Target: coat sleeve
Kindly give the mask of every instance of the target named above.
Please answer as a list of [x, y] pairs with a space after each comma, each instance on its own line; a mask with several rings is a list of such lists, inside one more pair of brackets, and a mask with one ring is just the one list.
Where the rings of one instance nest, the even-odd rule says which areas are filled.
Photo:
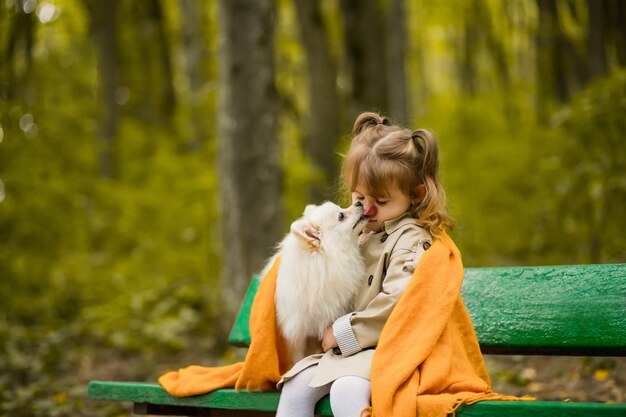
[[[425, 239], [423, 231], [413, 228], [406, 228], [390, 253], [386, 273], [382, 283], [381, 291], [367, 306], [364, 310], [353, 313], [350, 317], [351, 328], [360, 350], [376, 346], [383, 328], [393, 309], [402, 295], [412, 276], [416, 264], [425, 250], [430, 246], [431, 238]], [[338, 341], [340, 348], [342, 343]]]

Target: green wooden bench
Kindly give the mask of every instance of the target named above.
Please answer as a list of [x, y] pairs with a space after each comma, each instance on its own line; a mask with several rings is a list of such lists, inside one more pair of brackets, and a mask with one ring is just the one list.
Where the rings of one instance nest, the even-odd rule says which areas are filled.
[[[462, 293], [467, 307], [474, 322], [482, 351], [486, 354], [529, 355], [626, 356], [626, 264], [466, 269]], [[225, 389], [194, 397], [176, 398], [169, 395], [158, 384], [148, 383], [91, 381], [87, 393], [90, 399], [124, 401], [133, 402], [135, 414], [206, 416], [269, 416], [275, 413], [279, 397], [278, 392], [241, 392]], [[626, 404], [585, 403], [540, 401], [528, 402], [508, 402], [487, 401], [460, 408], [456, 414], [463, 417], [540, 416], [591, 416], [626, 417]], [[254, 276], [230, 336], [229, 341], [236, 346], [247, 346], [250, 341], [248, 325], [251, 304], [259, 284], [259, 278]], [[328, 397], [324, 397], [317, 405], [316, 414], [332, 416]]]

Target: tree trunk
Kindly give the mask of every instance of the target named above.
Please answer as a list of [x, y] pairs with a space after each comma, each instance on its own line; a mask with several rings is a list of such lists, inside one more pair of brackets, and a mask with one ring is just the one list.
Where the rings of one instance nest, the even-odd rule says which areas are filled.
[[[412, 110], [411, 115], [418, 119], [422, 118], [428, 114], [428, 103], [432, 93], [432, 86], [430, 82], [428, 67], [429, 67], [427, 56], [427, 37], [423, 30], [416, 30], [408, 36], [409, 42], [409, 68], [410, 78], [417, 88], [410, 90], [408, 107]], [[423, 7], [421, 7], [414, 2], [409, 2], [407, 5], [409, 9], [409, 21], [418, 21], [427, 17], [427, 13], [425, 13]]]
[[406, 23], [406, 0], [391, 0], [387, 17], [387, 75], [388, 93], [389, 113], [395, 122], [401, 125], [407, 125], [409, 121], [408, 94], [408, 89], [406, 71], [407, 42], [408, 38]]
[[389, 110], [387, 101], [386, 48], [383, 14], [377, 1], [347, 0], [340, 1], [346, 47], [347, 68], [350, 75], [351, 85], [350, 102], [349, 106], [351, 117], [363, 111], [376, 110], [384, 113]]
[[481, 9], [481, 18], [484, 22], [485, 26], [484, 33], [487, 48], [492, 58], [499, 83], [501, 88], [506, 92], [509, 88], [511, 83], [509, 66], [505, 49], [501, 39], [499, 39], [496, 33], [496, 28], [494, 24], [493, 17], [490, 13], [489, 8], [485, 1], [481, 0], [480, 5]]
[[[0, 100], [5, 100], [9, 101], [14, 99], [20, 90], [25, 91], [29, 71], [32, 67], [33, 48], [34, 44], [35, 18], [34, 12], [26, 13], [24, 9], [24, 0], [19, 0], [14, 6], [13, 18], [4, 16], [3, 20], [8, 20], [11, 24], [7, 31], [6, 50], [0, 50]], [[8, 9], [9, 2], [0, 6], [0, 12], [5, 13], [10, 13]], [[21, 60], [16, 58], [19, 54], [27, 65], [21, 66], [15, 64]]]
[[202, 20], [202, 4], [194, 0], [180, 0], [181, 18], [180, 24], [181, 30], [181, 49], [183, 53], [183, 64], [187, 82], [186, 93], [188, 97], [190, 108], [190, 127], [191, 133], [186, 145], [188, 150], [193, 151], [199, 149], [204, 142], [206, 133], [203, 128], [204, 121], [207, 117], [203, 112], [201, 104], [206, 94], [203, 87], [206, 81], [202, 68], [202, 64], [208, 55], [202, 33], [207, 23]]
[[505, 91], [510, 87], [510, 77], [506, 53], [501, 41], [497, 37], [492, 17], [487, 4], [482, 0], [474, 0], [466, 7], [464, 27], [464, 36], [462, 50], [461, 66], [459, 72], [462, 90], [470, 96], [476, 95], [481, 87], [480, 80], [485, 79], [484, 74], [480, 73], [480, 67], [479, 62], [482, 49], [492, 58], [495, 73], [501, 89]]
[[117, 0], [98, 0], [88, 4], [92, 28], [92, 33], [98, 53], [98, 61], [100, 80], [100, 94], [102, 98], [102, 114], [99, 131], [99, 137], [101, 146], [99, 162], [100, 176], [105, 179], [109, 179], [113, 177], [115, 169], [114, 147], [118, 124], [118, 106], [115, 99], [116, 90], [118, 86], [118, 77], [116, 53]]
[[[538, 105], [540, 117], [546, 116], [542, 106], [545, 99], [554, 99], [561, 104], [567, 102], [572, 95], [584, 87], [586, 77], [585, 72], [585, 57], [578, 53], [573, 43], [566, 35], [559, 22], [559, 12], [557, 0], [537, 0], [539, 12], [539, 24], [536, 42], [537, 47]], [[572, 3], [565, 3], [564, 6], [576, 11]], [[580, 19], [580, 15], [573, 17]]]
[[537, 92], [536, 96], [537, 104], [537, 115], [539, 120], [543, 121], [547, 120], [550, 110], [546, 103], [555, 100], [560, 103], [566, 102], [569, 97], [566, 75], [564, 69], [564, 54], [561, 30], [559, 26], [557, 4], [556, 0], [537, 0], [539, 15], [539, 23], [536, 40], [537, 80]]
[[124, 23], [131, 28], [133, 34], [134, 50], [128, 55], [128, 48], [122, 49], [121, 53], [127, 53], [124, 57], [124, 67], [130, 69], [124, 74], [132, 76], [141, 87], [137, 90], [133, 91], [138, 113], [147, 124], [159, 126], [165, 126], [174, 113], [176, 95], [174, 87], [173, 70], [166, 28], [166, 24], [160, 0], [146, 0], [137, 2], [122, 2], [119, 7], [124, 7], [123, 13], [119, 16], [128, 19]]
[[166, 31], [166, 24], [163, 13], [161, 0], [150, 0], [147, 6], [149, 9], [149, 17], [154, 23], [156, 31], [155, 38], [158, 48], [159, 57], [158, 61], [163, 72], [162, 73], [160, 82], [163, 89], [163, 95], [160, 99], [159, 120], [166, 120], [172, 117], [174, 113], [174, 109], [176, 102], [176, 98], [173, 79], [173, 71], [168, 41], [168, 35]]
[[459, 78], [461, 82], [461, 90], [466, 94], [471, 97], [475, 95], [477, 90], [476, 83], [478, 78], [477, 69], [477, 60], [479, 48], [480, 34], [484, 29], [481, 21], [479, 19], [481, 15], [479, 9], [481, 6], [478, 0], [474, 0], [466, 7], [465, 12], [466, 18], [464, 24], [464, 33], [461, 54], [461, 65], [459, 69]]
[[320, 184], [313, 184], [310, 190], [310, 202], [316, 203], [333, 198], [333, 186], [337, 182], [338, 165], [334, 151], [340, 134], [340, 121], [339, 100], [337, 90], [337, 74], [336, 65], [331, 55], [330, 49], [326, 35], [322, 13], [318, 1], [296, 0], [295, 4], [301, 41], [303, 43], [308, 65], [309, 109], [307, 113], [307, 125], [304, 142], [304, 149], [316, 168], [323, 174], [325, 181]]
[[277, 134], [277, 95], [274, 82], [273, 25], [275, 6], [273, 0], [219, 0], [218, 5], [219, 20], [218, 121], [218, 161], [223, 240], [222, 291], [224, 317], [232, 319], [236, 313], [252, 275], [260, 270], [280, 238], [283, 227], [283, 215], [281, 187], [280, 149]]
[[588, 26], [587, 49], [587, 77], [589, 81], [608, 72], [608, 63], [606, 49], [606, 32], [607, 20], [605, 14], [607, 6], [605, 0], [588, 0]]
[[608, 2], [609, 6], [608, 17], [611, 22], [611, 42], [614, 46], [616, 53], [616, 58], [618, 66], [626, 66], [626, 25], [622, 22], [626, 22], [626, 3], [622, 0], [611, 0]]

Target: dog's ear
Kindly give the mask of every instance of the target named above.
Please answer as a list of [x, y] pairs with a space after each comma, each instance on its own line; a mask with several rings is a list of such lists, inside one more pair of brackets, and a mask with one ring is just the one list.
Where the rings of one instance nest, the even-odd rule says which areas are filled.
[[303, 213], [303, 217], [309, 217], [311, 216], [313, 212], [318, 206], [317, 206], [313, 204], [310, 204], [306, 206]]
[[318, 227], [310, 222], [304, 219], [300, 219], [292, 223], [291, 228], [291, 232], [295, 234], [298, 237], [305, 240], [308, 244], [315, 248], [319, 248], [321, 242], [320, 237], [320, 231]]

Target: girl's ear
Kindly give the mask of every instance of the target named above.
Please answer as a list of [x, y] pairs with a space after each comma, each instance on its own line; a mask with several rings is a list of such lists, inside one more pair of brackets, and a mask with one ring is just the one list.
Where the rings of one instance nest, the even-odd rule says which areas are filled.
[[292, 233], [299, 238], [303, 239], [303, 240], [314, 248], [319, 248], [320, 244], [321, 244], [319, 228], [306, 219], [301, 219], [292, 223], [291, 228], [291, 233]]
[[417, 200], [421, 203], [424, 199], [426, 195], [426, 188], [424, 184], [421, 184], [417, 186], [417, 187], [414, 191], [410, 197]]

